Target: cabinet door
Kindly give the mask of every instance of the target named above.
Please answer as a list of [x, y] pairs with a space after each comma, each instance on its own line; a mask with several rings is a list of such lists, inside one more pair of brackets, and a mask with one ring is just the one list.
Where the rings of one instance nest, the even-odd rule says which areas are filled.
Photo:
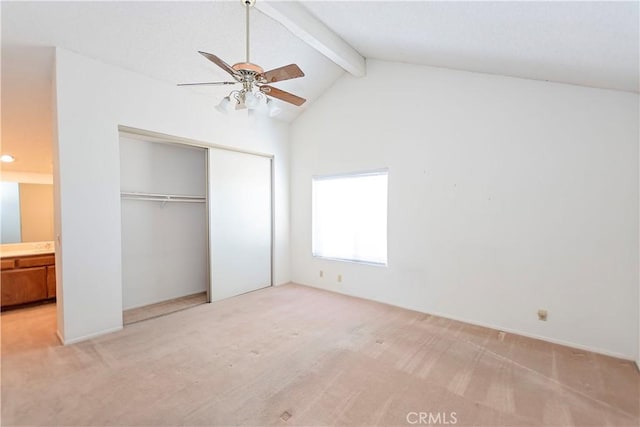
[[48, 266], [47, 269], [46, 283], [47, 287], [47, 298], [52, 298], [56, 296], [56, 279], [55, 266]]
[[46, 267], [40, 267], [36, 268], [29, 268], [5, 271], [1, 272], [2, 289], [1, 290], [1, 305], [6, 306], [42, 300], [47, 298], [46, 277]]

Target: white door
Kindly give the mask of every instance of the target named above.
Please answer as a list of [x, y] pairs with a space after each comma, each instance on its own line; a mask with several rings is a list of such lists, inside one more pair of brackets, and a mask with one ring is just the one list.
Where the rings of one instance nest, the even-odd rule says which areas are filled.
[[211, 300], [215, 301], [266, 287], [271, 285], [271, 158], [219, 149], [209, 149], [209, 185], [211, 293]]

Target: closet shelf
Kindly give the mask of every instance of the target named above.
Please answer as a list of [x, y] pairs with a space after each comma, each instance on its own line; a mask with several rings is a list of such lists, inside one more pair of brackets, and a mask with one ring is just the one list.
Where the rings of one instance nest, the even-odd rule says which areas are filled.
[[185, 195], [163, 194], [149, 193], [127, 192], [121, 192], [121, 198], [131, 200], [155, 201], [162, 202], [175, 202], [198, 203], [205, 203], [207, 199], [203, 196], [191, 196]]

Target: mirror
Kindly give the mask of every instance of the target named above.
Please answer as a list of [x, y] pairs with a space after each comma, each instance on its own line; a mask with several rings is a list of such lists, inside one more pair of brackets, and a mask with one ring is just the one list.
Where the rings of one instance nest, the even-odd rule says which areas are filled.
[[50, 241], [54, 240], [53, 209], [53, 185], [11, 182], [2, 181], [0, 185], [0, 220], [1, 230], [0, 243], [5, 244], [10, 243], [33, 242]]

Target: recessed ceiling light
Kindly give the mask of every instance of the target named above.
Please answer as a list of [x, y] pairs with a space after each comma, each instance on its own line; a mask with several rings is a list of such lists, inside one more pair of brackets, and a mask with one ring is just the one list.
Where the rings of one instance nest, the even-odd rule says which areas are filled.
[[15, 159], [12, 155], [4, 154], [0, 156], [0, 161], [7, 163], [10, 163], [15, 161]]

